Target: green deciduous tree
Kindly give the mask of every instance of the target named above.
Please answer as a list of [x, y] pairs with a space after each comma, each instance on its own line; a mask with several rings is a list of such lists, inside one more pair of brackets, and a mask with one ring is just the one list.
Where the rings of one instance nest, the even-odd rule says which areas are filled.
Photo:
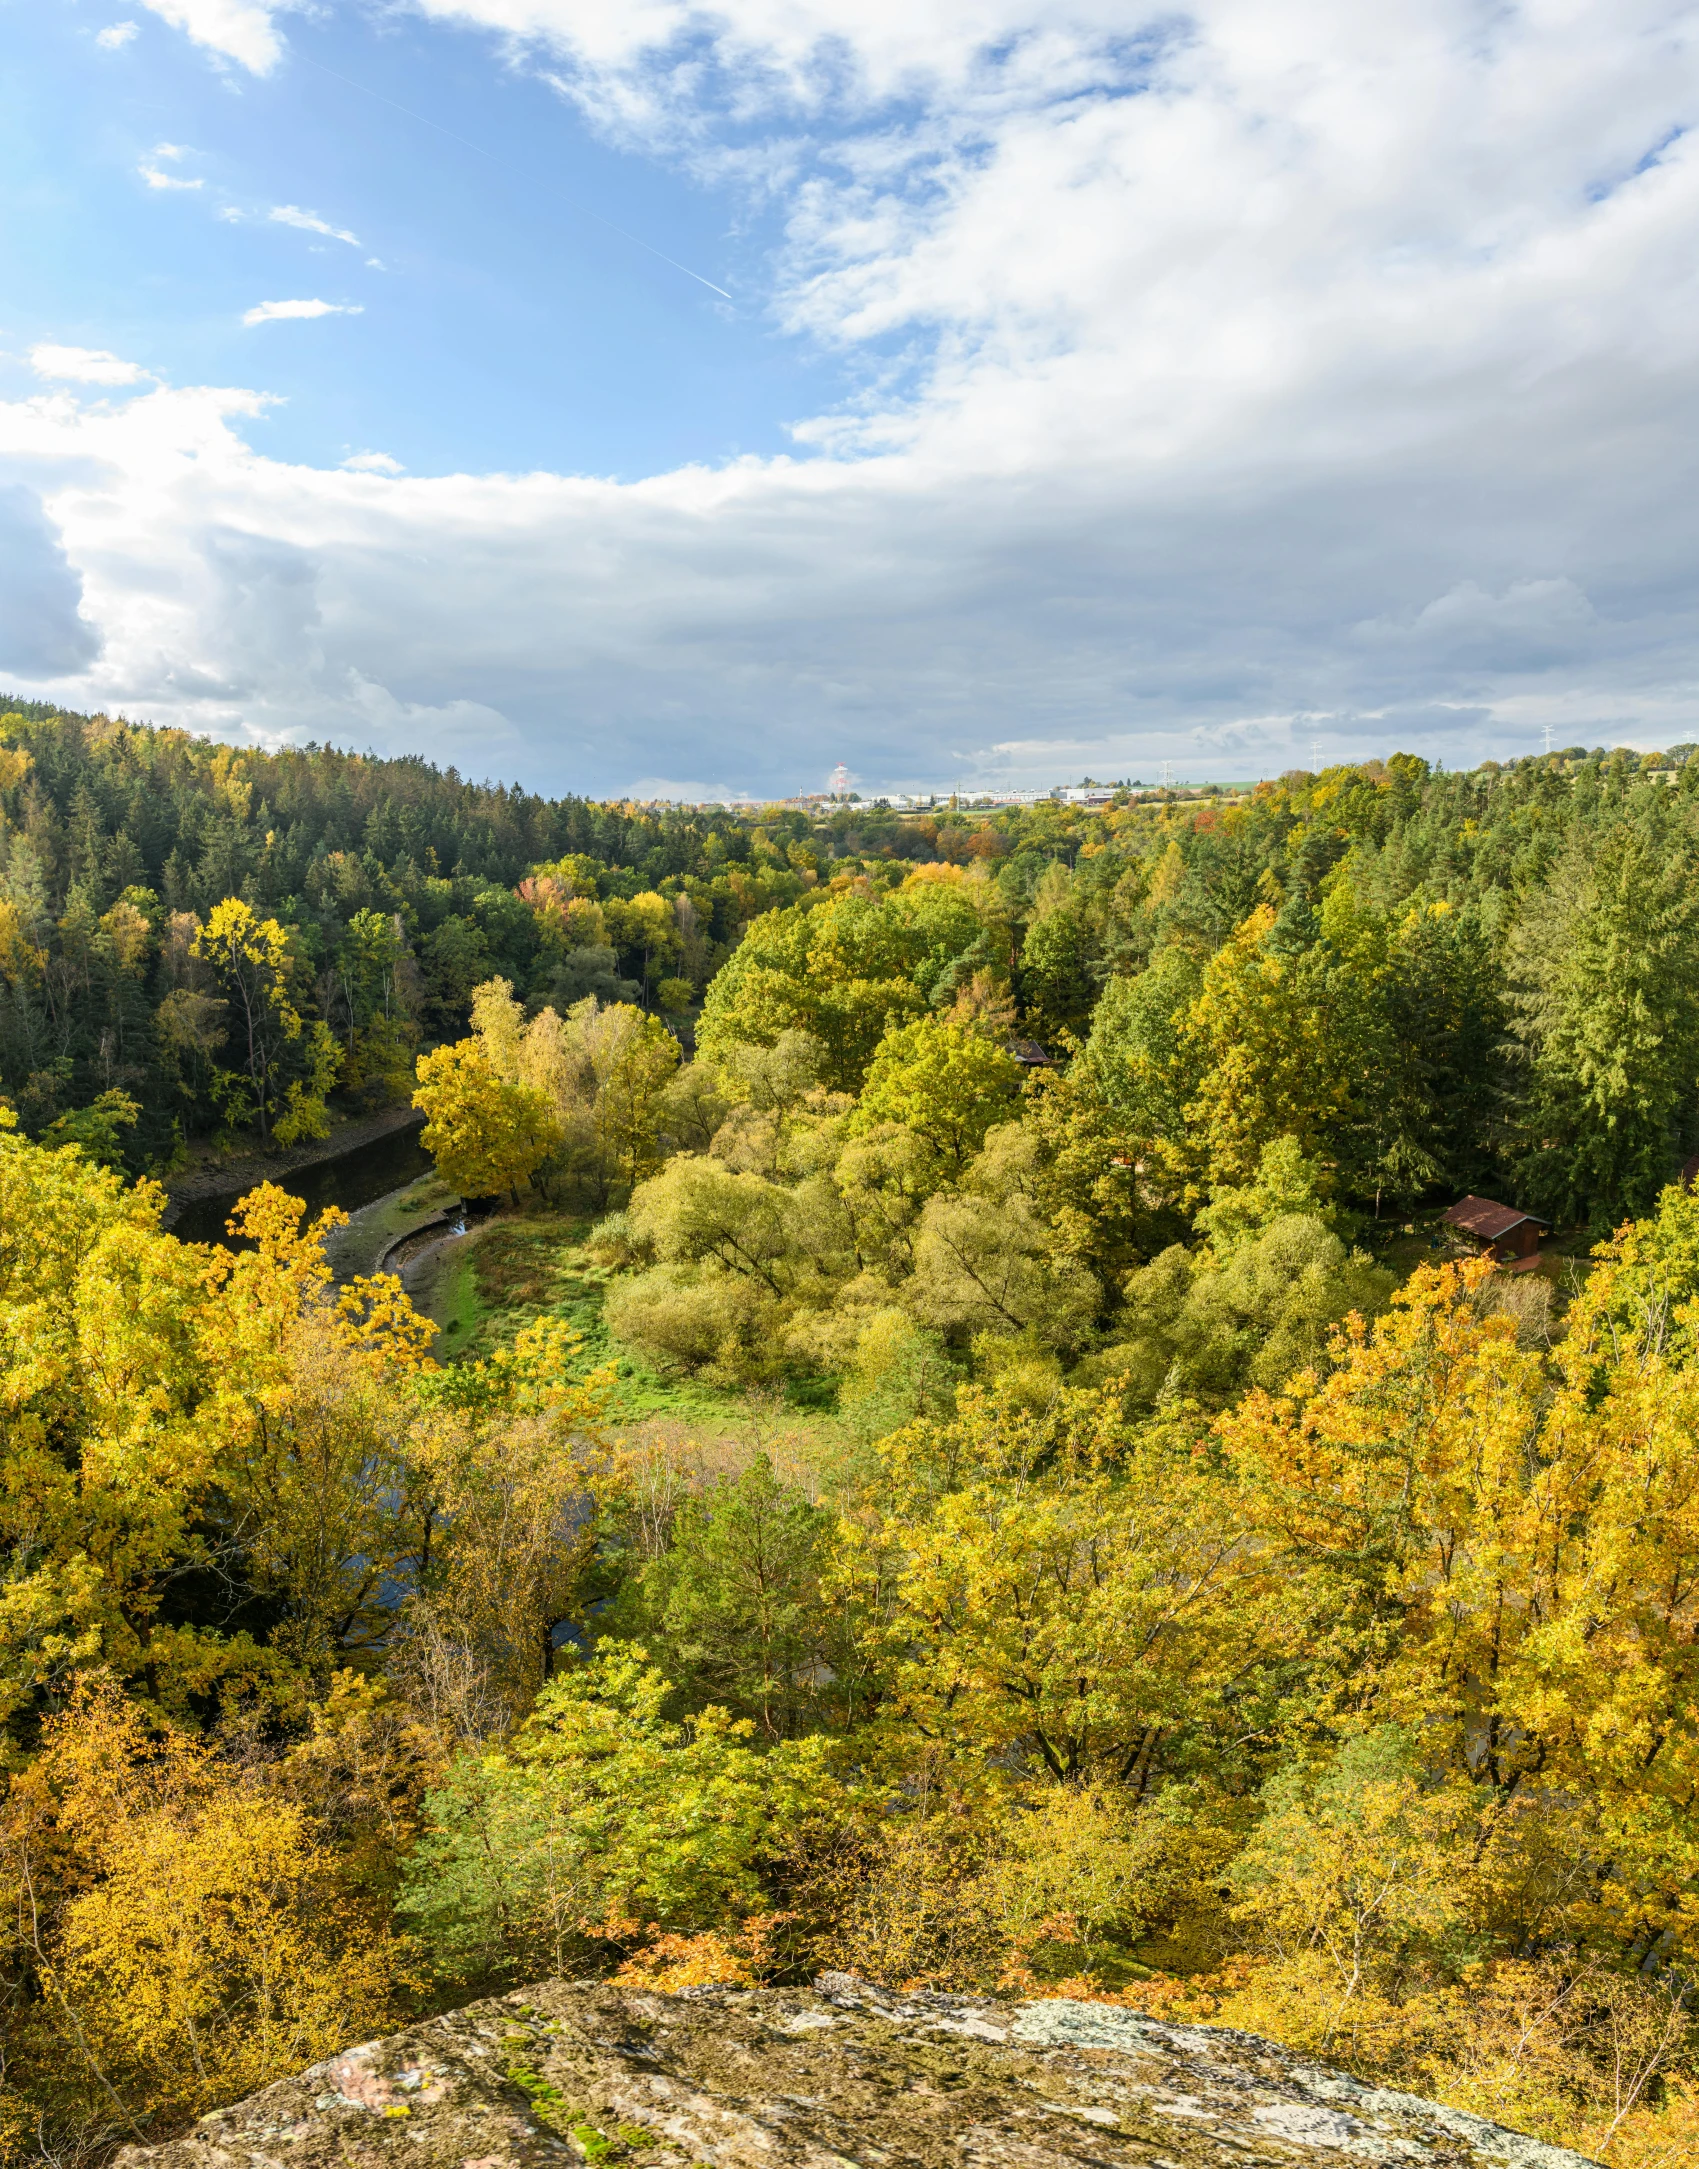
[[1159, 950], [1142, 973], [1110, 980], [1094, 1013], [1090, 1034], [1075, 1070], [1078, 1082], [1102, 1102], [1134, 1143], [1177, 1139], [1184, 1124], [1184, 1110], [1200, 1079], [1199, 1051], [1183, 1028], [1202, 981], [1202, 965], [1188, 950], [1172, 947]]
[[805, 1029], [826, 1049], [826, 1081], [836, 1090], [855, 1091], [889, 1026], [917, 1017], [954, 993], [959, 979], [996, 963], [1007, 978], [1008, 945], [1000, 900], [988, 883], [915, 881], [886, 899], [851, 894], [768, 914], [755, 924], [710, 987], [697, 1030], [698, 1046], [715, 1061], [737, 1042], [772, 1044], [785, 1030]]
[[760, 1454], [740, 1476], [680, 1502], [667, 1547], [644, 1571], [634, 1593], [641, 1605], [632, 1631], [653, 1648], [668, 1675], [698, 1704], [713, 1702], [755, 1722], [759, 1736], [770, 1739], [799, 1735], [829, 1710], [841, 1719], [853, 1713], [858, 1671], [852, 1620], [826, 1588], [835, 1518], [776, 1477], [768, 1457]]
[[1351, 1311], [1370, 1317], [1385, 1308], [1395, 1277], [1343, 1243], [1326, 1222], [1308, 1213], [1278, 1214], [1256, 1233], [1245, 1230], [1226, 1258], [1176, 1245], [1125, 1279], [1123, 1305], [1105, 1331], [1108, 1345], [1089, 1359], [1087, 1376], [1124, 1381], [1135, 1402], [1151, 1407], [1167, 1395], [1194, 1400], [1213, 1410], [1230, 1405], [1254, 1384], [1277, 1392], [1295, 1375], [1325, 1360], [1333, 1332]]
[[924, 1207], [914, 1239], [912, 1276], [901, 1289], [904, 1303], [918, 1319], [962, 1340], [980, 1333], [1011, 1335], [1031, 1332], [1049, 1346], [1075, 1350], [1087, 1339], [1102, 1302], [1102, 1285], [1056, 1233], [1043, 1208], [1045, 1157], [1040, 1139], [1024, 1124], [1007, 1124], [992, 1132], [959, 1189], [935, 1194]]
[[133, 1128], [142, 1112], [139, 1103], [127, 1093], [115, 1088], [99, 1095], [91, 1105], [59, 1117], [46, 1129], [45, 1139], [50, 1145], [77, 1145], [89, 1160], [104, 1167], [121, 1170], [123, 1165], [123, 1132]]
[[854, 1129], [870, 1129], [882, 1123], [897, 1123], [917, 1133], [934, 1152], [947, 1176], [958, 1174], [981, 1148], [988, 1129], [1015, 1113], [1022, 1084], [1021, 1068], [1005, 1051], [971, 1025], [927, 1016], [886, 1033], [875, 1051], [853, 1119]]
[[425, 1939], [442, 1974], [471, 1980], [574, 1972], [596, 1930], [632, 1939], [649, 1923], [673, 1931], [724, 1929], [769, 1907], [762, 1868], [782, 1855], [800, 1821], [817, 1808], [824, 1777], [817, 1742], [786, 1742], [763, 1754], [748, 1743], [753, 1726], [711, 1706], [682, 1724], [663, 1716], [672, 1688], [639, 1647], [611, 1647], [545, 1687], [531, 1716], [504, 1750], [460, 1757], [425, 1805], [431, 1828], [409, 1860], [403, 1914]]
[[1019, 988], [1027, 1026], [1042, 1039], [1051, 1039], [1064, 1032], [1082, 1036], [1089, 1028], [1099, 988], [1093, 969], [1097, 946], [1081, 913], [1065, 905], [1036, 920], [1026, 932], [1019, 961]]

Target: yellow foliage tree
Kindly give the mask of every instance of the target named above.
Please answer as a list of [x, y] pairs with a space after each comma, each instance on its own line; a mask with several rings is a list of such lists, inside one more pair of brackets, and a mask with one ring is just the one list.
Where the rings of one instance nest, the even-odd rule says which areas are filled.
[[260, 919], [245, 901], [225, 897], [195, 936], [191, 954], [209, 964], [226, 990], [241, 1068], [226, 1074], [225, 1111], [233, 1123], [252, 1114], [265, 1138], [278, 1093], [277, 1073], [287, 1046], [300, 1038], [303, 1024], [290, 996], [290, 936], [276, 919]]
[[177, 1728], [152, 1729], [108, 1686], [84, 1694], [49, 1728], [43, 1753], [11, 1787], [0, 1813], [6, 1870], [29, 1951], [42, 1986], [22, 2045], [53, 2095], [79, 2097], [133, 2133], [229, 2100], [384, 2023], [396, 1984], [398, 1947], [381, 1922], [349, 1899], [335, 1861], [299, 1805]]
[[1334, 1706], [1341, 1720], [1404, 1725], [1420, 1740], [1427, 1791], [1459, 1794], [1468, 1841], [1451, 1849], [1456, 1889], [1474, 1927], [1501, 1949], [1537, 1947], [1561, 1929], [1634, 1965], [1687, 1962], [1699, 1941], [1699, 1840], [1688, 1809], [1699, 1781], [1694, 1645], [1699, 1629], [1699, 1377], [1686, 1357], [1613, 1313], [1621, 1264], [1596, 1270], [1550, 1367], [1518, 1342], [1513, 1320], [1484, 1306], [1491, 1267], [1420, 1268], [1372, 1330], [1353, 1323], [1329, 1378], [1299, 1378], [1285, 1397], [1255, 1391], [1218, 1425], [1262, 1540], [1293, 1579], [1311, 1577], [1334, 1588], [1340, 1668]]
[[614, 1186], [631, 1186], [658, 1163], [662, 1095], [677, 1069], [680, 1045], [661, 1021], [628, 1004], [603, 1005], [593, 996], [573, 1005], [564, 1020], [548, 1007], [527, 1023], [509, 982], [497, 978], [474, 989], [472, 1016], [476, 1038], [496, 1078], [538, 1095], [551, 1112], [556, 1132], [555, 1171], [565, 1170], [602, 1205]]
[[444, 1180], [468, 1197], [479, 1198], [517, 1190], [560, 1143], [560, 1128], [544, 1094], [499, 1076], [481, 1040], [473, 1037], [419, 1057], [414, 1105], [428, 1117], [422, 1138]]
[[1248, 1708], [1277, 1704], [1280, 1661], [1302, 1644], [1308, 1621], [1272, 1587], [1232, 1499], [1183, 1437], [1157, 1428], [1129, 1438], [1115, 1393], [1062, 1392], [1039, 1414], [1012, 1395], [970, 1392], [953, 1423], [916, 1423], [880, 1445], [889, 1498], [876, 1540], [896, 1561], [892, 1634], [899, 1705], [925, 1734], [996, 1762], [1022, 1744], [1055, 1783], [1113, 1783], [1140, 1795], [1244, 1730]]
[[560, 1320], [543, 1319], [522, 1330], [511, 1346], [484, 1362], [458, 1364], [429, 1383], [439, 1420], [418, 1430], [412, 1448], [412, 1466], [430, 1494], [431, 1544], [409, 1620], [415, 1658], [447, 1647], [464, 1654], [489, 1697], [515, 1717], [522, 1716], [553, 1669], [558, 1631], [570, 1624], [582, 1625], [601, 1528], [593, 1505], [608, 1468], [603, 1422], [609, 1374], [570, 1375], [578, 1339]]

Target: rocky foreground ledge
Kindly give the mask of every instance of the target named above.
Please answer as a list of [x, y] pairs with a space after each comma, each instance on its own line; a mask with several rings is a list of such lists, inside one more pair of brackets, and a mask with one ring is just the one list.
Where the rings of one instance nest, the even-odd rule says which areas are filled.
[[1410, 2095], [1373, 2088], [1237, 2030], [1156, 2023], [1117, 2007], [1069, 2001], [1005, 2003], [964, 1996], [887, 1993], [842, 1975], [824, 1975], [813, 1990], [698, 1990], [672, 1995], [549, 1981], [361, 2046], [203, 2119], [186, 2138], [120, 2154], [121, 2169], [576, 2169], [1001, 2169], [1239, 2169], [1361, 2160], [1433, 2169], [1589, 2169], [1581, 2157]]

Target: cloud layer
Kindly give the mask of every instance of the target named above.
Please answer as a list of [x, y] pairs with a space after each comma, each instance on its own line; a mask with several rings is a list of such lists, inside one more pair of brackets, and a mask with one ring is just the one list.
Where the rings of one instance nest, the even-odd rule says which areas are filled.
[[[797, 419], [797, 457], [680, 471], [624, 486], [556, 475], [396, 477], [369, 456], [336, 473], [266, 462], [242, 438], [258, 392], [153, 390], [116, 409], [56, 395], [0, 409], [0, 450], [38, 463], [101, 653], [61, 691], [225, 731], [352, 736], [605, 790], [642, 776], [723, 775], [756, 789], [812, 781], [842, 755], [874, 783], [1138, 771], [1169, 753], [1203, 773], [1262, 772], [1308, 746], [1403, 742], [1459, 760], [1569, 738], [1699, 738], [1699, 610], [1694, 602], [1696, 215], [1694, 12], [1655, 0], [1548, 0], [1514, 9], [1459, 0], [1207, 0], [1187, 17], [1015, 0], [743, 0], [710, 16], [667, 0], [604, 8], [553, 0], [415, 0], [418, 12], [495, 34], [513, 64], [544, 70], [601, 127], [777, 198], [788, 220], [770, 301], [778, 322], [853, 359], [863, 390], [841, 410]], [[237, 0], [151, 0], [154, 10], [239, 67], [274, 67], [283, 50], [275, 13]], [[330, 313], [330, 303], [267, 303], [248, 318]]]
[[197, 45], [256, 74], [267, 74], [281, 57], [284, 45], [274, 20], [286, 10], [271, 0], [143, 0], [143, 4], [169, 25], [184, 32]]

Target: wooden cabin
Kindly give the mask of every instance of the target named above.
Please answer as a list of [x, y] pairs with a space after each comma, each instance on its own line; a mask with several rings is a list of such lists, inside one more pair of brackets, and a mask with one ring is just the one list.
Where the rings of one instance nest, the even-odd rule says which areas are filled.
[[1521, 1209], [1470, 1194], [1442, 1214], [1441, 1219], [1476, 1241], [1484, 1254], [1510, 1269], [1526, 1269], [1538, 1261], [1540, 1235], [1549, 1224]]

